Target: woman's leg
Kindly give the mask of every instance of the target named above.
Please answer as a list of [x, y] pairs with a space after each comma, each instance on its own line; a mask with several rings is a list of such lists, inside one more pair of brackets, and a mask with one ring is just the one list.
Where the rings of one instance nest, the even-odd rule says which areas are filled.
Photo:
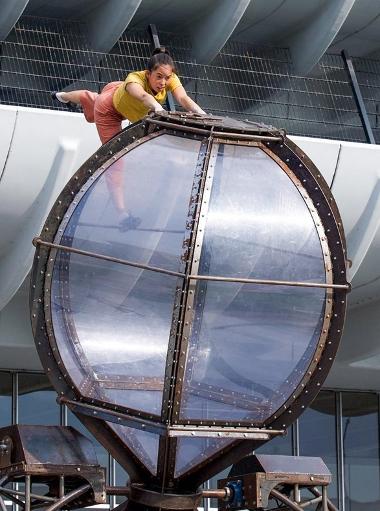
[[[113, 95], [115, 91], [122, 82], [114, 82], [107, 85], [95, 101], [94, 114], [99, 136], [103, 144], [112, 138], [121, 131], [123, 118], [115, 109], [113, 105]], [[121, 231], [125, 231], [137, 228], [141, 222], [140, 218], [133, 216], [131, 212], [127, 209], [125, 202], [124, 177], [124, 165], [122, 159], [115, 161], [106, 173], [106, 180], [109, 192], [118, 215], [119, 227]]]
[[73, 90], [75, 91], [71, 91], [65, 92], [66, 91], [56, 93], [57, 98], [63, 102], [70, 102], [74, 103], [78, 105], [81, 104], [81, 95], [83, 92], [87, 92], [88, 91], [80, 90]]
[[[111, 86], [106, 86], [100, 95], [95, 99], [94, 116], [96, 125], [102, 144], [108, 141], [121, 131], [122, 127], [122, 116], [113, 108], [113, 95], [118, 85], [113, 87], [109, 84]], [[112, 165], [112, 168], [107, 171], [106, 178], [107, 185], [113, 201], [116, 210], [121, 219], [126, 213], [124, 197], [124, 192], [123, 167], [122, 162], [119, 160]]]
[[74, 109], [77, 107], [71, 108], [75, 105], [81, 105], [87, 122], [91, 123], [95, 122], [94, 119], [94, 109], [95, 101], [99, 94], [86, 90], [73, 90], [75, 91], [63, 92], [55, 92], [51, 94], [53, 98], [68, 106], [70, 110]]

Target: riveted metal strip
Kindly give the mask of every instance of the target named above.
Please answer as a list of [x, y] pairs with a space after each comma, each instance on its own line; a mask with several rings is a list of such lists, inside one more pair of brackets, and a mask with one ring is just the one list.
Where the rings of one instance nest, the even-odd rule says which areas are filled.
[[[208, 157], [208, 150], [209, 142], [206, 138], [201, 144], [196, 165], [190, 198], [188, 214], [184, 231], [183, 250], [181, 257], [180, 271], [183, 272], [177, 282], [173, 310], [172, 321], [169, 338], [168, 349], [166, 360], [165, 375], [161, 415], [161, 420], [166, 424], [170, 422], [172, 412], [173, 396], [173, 392], [180, 348], [181, 334], [183, 319], [184, 303], [186, 295], [188, 283], [186, 277], [191, 263], [194, 247], [195, 229], [197, 213], [204, 182], [204, 169], [205, 161]], [[171, 441], [169, 446], [169, 439], [165, 438], [160, 438], [158, 472], [164, 480], [166, 472], [170, 471], [170, 466], [174, 466], [175, 454], [175, 447], [173, 450], [173, 444], [177, 441]], [[171, 458], [172, 454], [174, 456], [173, 461]]]
[[[179, 421], [181, 402], [184, 398], [183, 393], [183, 389], [184, 379], [190, 377], [185, 373], [187, 364], [189, 363], [188, 358], [189, 342], [192, 331], [198, 322], [196, 316], [197, 312], [194, 308], [197, 282], [193, 279], [189, 281], [187, 299], [185, 304], [184, 321], [182, 333], [181, 351], [179, 355], [178, 369], [176, 382], [175, 397], [174, 399], [172, 421], [175, 425]], [[217, 155], [218, 154], [219, 144], [212, 144], [205, 176], [205, 183], [202, 198], [200, 204], [197, 231], [194, 247], [192, 263], [190, 270], [192, 275], [197, 275], [198, 271], [204, 237], [205, 230], [214, 174]]]

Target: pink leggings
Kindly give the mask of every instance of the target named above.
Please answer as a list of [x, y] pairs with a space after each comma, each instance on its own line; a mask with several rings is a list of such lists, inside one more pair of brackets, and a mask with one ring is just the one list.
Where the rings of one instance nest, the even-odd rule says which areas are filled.
[[86, 120], [90, 123], [95, 123], [97, 128], [100, 139], [103, 144], [109, 140], [121, 130], [121, 123], [123, 119], [122, 115], [116, 111], [113, 105], [113, 95], [115, 91], [123, 82], [119, 81], [120, 82], [111, 82], [104, 87], [100, 94], [95, 93], [87, 90], [82, 90], [80, 94], [80, 100]]
[[[104, 144], [121, 131], [122, 127], [121, 123], [124, 118], [116, 111], [113, 105], [113, 95], [115, 91], [123, 82], [118, 81], [107, 84], [99, 94], [86, 90], [80, 91], [80, 100], [86, 120], [90, 123], [95, 123], [102, 144]], [[123, 166], [122, 162], [119, 158], [112, 166], [106, 174], [106, 181], [116, 209], [120, 214], [126, 210], [124, 198], [123, 173], [122, 174]]]

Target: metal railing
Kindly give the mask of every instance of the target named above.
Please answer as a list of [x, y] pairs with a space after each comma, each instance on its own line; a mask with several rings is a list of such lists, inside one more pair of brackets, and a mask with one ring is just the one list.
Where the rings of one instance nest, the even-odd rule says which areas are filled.
[[[363, 142], [368, 139], [345, 62], [341, 55], [325, 54], [309, 76], [298, 76], [293, 71], [289, 50], [279, 48], [257, 48], [230, 40], [210, 65], [199, 65], [192, 56], [190, 43], [187, 39], [174, 34], [160, 33], [160, 42], [169, 48], [178, 66], [178, 72], [189, 94], [208, 112], [261, 122], [283, 128], [290, 134]], [[86, 37], [84, 25], [78, 22], [71, 22], [22, 16], [6, 40], [0, 43], [0, 103], [40, 108], [63, 109], [51, 100], [50, 92], [54, 90], [87, 89], [98, 91], [108, 82], [123, 79], [132, 70], [144, 69], [151, 52], [152, 44], [148, 31], [126, 31], [109, 53], [92, 52]], [[368, 113], [368, 121], [376, 142], [380, 142], [380, 60], [351, 59], [363, 98], [363, 105]]]

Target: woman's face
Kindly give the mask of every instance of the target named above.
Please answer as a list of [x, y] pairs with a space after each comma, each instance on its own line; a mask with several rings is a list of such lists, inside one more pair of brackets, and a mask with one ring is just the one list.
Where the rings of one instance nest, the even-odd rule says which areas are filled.
[[147, 76], [149, 85], [152, 90], [157, 93], [165, 89], [166, 86], [172, 75], [173, 71], [172, 67], [167, 64], [163, 64], [165, 65], [161, 65], [152, 71], [147, 71]]

